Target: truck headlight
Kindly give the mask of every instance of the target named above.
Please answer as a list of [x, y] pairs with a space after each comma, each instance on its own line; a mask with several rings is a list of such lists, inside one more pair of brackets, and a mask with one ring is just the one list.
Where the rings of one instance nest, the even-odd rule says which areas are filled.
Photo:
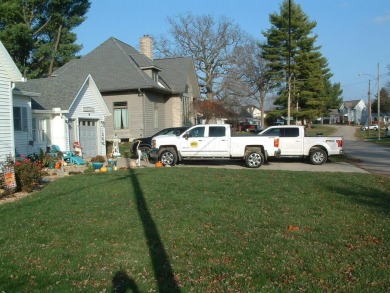
[[151, 142], [152, 148], [156, 148], [156, 142], [153, 138], [152, 140], [152, 144]]

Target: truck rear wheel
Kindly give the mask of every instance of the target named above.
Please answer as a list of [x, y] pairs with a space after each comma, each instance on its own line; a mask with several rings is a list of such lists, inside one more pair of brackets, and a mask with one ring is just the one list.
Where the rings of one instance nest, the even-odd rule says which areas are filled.
[[327, 154], [324, 150], [319, 148], [315, 148], [310, 151], [310, 153], [309, 157], [312, 164], [316, 165], [320, 165], [324, 164], [327, 160]]
[[247, 154], [245, 159], [247, 167], [252, 168], [258, 168], [262, 166], [264, 162], [264, 158], [263, 154], [259, 151], [252, 151]]
[[159, 159], [163, 164], [163, 165], [167, 165], [174, 166], [177, 162], [177, 154], [174, 148], [165, 148], [160, 152]]

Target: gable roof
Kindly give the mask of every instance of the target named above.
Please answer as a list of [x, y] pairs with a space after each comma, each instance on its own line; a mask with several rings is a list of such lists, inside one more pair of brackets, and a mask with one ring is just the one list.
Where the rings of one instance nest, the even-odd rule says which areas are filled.
[[143, 54], [139, 53], [136, 49], [112, 37], [106, 41], [89, 53], [80, 59], [73, 60], [54, 72], [55, 76], [73, 75], [74, 79], [89, 73], [93, 76], [97, 86], [101, 92], [120, 91], [126, 90], [149, 89], [153, 89], [169, 93], [171, 90], [162, 87], [140, 68], [147, 67], [145, 68], [154, 67], [153, 61], [148, 58]]
[[358, 104], [363, 100], [360, 99], [358, 100], [354, 100], [346, 101], [343, 103], [345, 108], [350, 109], [354, 109], [357, 105]]
[[[112, 37], [106, 41], [85, 56], [79, 59], [73, 59], [55, 71], [51, 77], [40, 79], [28, 80], [25, 84], [17, 83], [17, 90], [24, 92], [37, 92], [42, 93], [40, 97], [34, 100], [32, 105], [34, 109], [45, 109], [49, 110], [53, 108], [69, 109], [76, 95], [88, 76], [91, 75], [96, 85], [100, 92], [108, 92], [132, 90], [150, 90], [166, 94], [176, 94], [185, 93], [188, 81], [198, 85], [192, 58], [172, 58], [152, 60], [132, 47]], [[159, 72], [160, 79], [159, 82], [154, 81], [151, 75], [150, 75], [142, 69], [151, 69]], [[199, 95], [199, 86], [195, 90], [194, 95]]]
[[71, 79], [68, 75], [63, 77], [54, 77], [28, 80], [27, 82], [23, 83], [17, 83], [16, 86], [15, 91], [26, 92], [39, 92], [41, 96], [33, 97], [32, 104], [32, 109], [39, 110], [50, 110], [54, 108], [69, 109], [74, 99], [85, 81], [87, 77]]
[[23, 81], [24, 79], [22, 75], [14, 62], [8, 52], [0, 40], [0, 66], [4, 68], [6, 73], [8, 77], [12, 82]]
[[[171, 89], [173, 93], [184, 93], [186, 90], [186, 86], [189, 78], [195, 79], [193, 82], [197, 84], [194, 65], [192, 58], [188, 57], [180, 57], [176, 58], [172, 58], [158, 59], [154, 60], [155, 64], [159, 67], [163, 69], [159, 74], [162, 80], [168, 84]], [[195, 96], [199, 96], [199, 89], [197, 89], [197, 93], [194, 93]]]

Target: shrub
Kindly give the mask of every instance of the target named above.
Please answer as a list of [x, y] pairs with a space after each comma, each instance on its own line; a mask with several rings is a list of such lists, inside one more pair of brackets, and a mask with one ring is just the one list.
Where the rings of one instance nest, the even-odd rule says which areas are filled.
[[19, 190], [26, 192], [33, 192], [34, 186], [38, 184], [42, 176], [41, 173], [42, 163], [38, 160], [34, 161], [29, 158], [24, 158], [22, 155], [22, 158], [15, 160], [14, 169], [15, 167], [15, 174], [17, 185]]

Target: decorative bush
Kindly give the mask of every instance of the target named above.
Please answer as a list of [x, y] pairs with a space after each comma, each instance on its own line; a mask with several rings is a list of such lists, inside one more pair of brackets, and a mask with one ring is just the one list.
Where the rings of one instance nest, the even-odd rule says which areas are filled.
[[31, 160], [30, 158], [26, 158], [22, 155], [21, 159], [15, 160], [14, 169], [15, 167], [15, 174], [17, 185], [19, 190], [26, 192], [33, 192], [34, 186], [38, 184], [42, 176], [41, 173], [42, 165], [39, 160], [35, 161]]

